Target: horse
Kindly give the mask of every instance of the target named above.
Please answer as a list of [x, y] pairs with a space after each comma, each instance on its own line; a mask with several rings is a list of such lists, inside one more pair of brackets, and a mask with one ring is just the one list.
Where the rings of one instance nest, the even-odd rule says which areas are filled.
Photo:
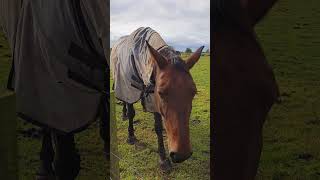
[[173, 163], [180, 163], [188, 159], [192, 154], [192, 150], [189, 131], [189, 120], [192, 108], [192, 102], [197, 91], [196, 87], [189, 70], [197, 63], [200, 58], [203, 46], [196, 50], [186, 61], [182, 60], [178, 53], [172, 47], [168, 46], [158, 33], [149, 27], [140, 27], [128, 36], [124, 36], [114, 43], [110, 56], [111, 69], [113, 76], [114, 82], [113, 86], [116, 98], [124, 103], [123, 107], [122, 116], [125, 119], [129, 119], [127, 144], [134, 144], [137, 140], [134, 133], [133, 121], [135, 114], [133, 104], [140, 100], [143, 106], [145, 111], [153, 113], [155, 122], [154, 125], [158, 140], [158, 150], [160, 158], [160, 169], [166, 171], [170, 169], [171, 165], [170, 159], [166, 155], [163, 139], [162, 124], [164, 124], [168, 142], [169, 155]]
[[108, 1], [102, 0], [74, 0], [66, 1], [62, 0], [52, 1], [30, 0], [0, 0], [0, 25], [4, 31], [9, 42], [13, 58], [12, 68], [9, 76], [8, 89], [13, 90], [16, 95], [17, 113], [19, 117], [42, 128], [43, 136], [40, 157], [40, 166], [36, 176], [38, 180], [48, 179], [52, 176], [58, 179], [74, 180], [80, 171], [80, 156], [76, 150], [74, 137], [75, 133], [85, 130], [89, 125], [100, 117], [100, 133], [105, 145], [104, 149], [108, 161], [110, 146], [109, 131], [107, 119], [110, 118], [107, 114], [109, 110], [107, 103], [108, 79], [108, 66], [107, 55], [109, 48], [109, 36]]
[[213, 3], [213, 33], [212, 50], [213, 54], [212, 69], [213, 95], [212, 102], [214, 103], [213, 114], [211, 121], [211, 179], [216, 180], [254, 180], [257, 173], [263, 142], [262, 137], [263, 125], [270, 110], [274, 103], [279, 102], [279, 89], [271, 66], [268, 64], [262, 48], [256, 37], [254, 29], [255, 25], [260, 21], [275, 4], [276, 0], [264, 0], [260, 1], [248, 0], [239, 0], [233, 1], [215, 0]]

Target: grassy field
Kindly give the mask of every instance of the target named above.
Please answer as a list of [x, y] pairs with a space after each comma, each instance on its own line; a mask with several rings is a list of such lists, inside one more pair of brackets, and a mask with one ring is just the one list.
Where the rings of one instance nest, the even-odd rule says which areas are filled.
[[[210, 160], [210, 122], [209, 118], [210, 114], [210, 56], [202, 56], [198, 63], [193, 68], [191, 72], [197, 87], [198, 92], [193, 102], [193, 108], [190, 120], [190, 126], [191, 140], [193, 148], [193, 154], [190, 159], [180, 164], [174, 164], [171, 173], [167, 174], [162, 174], [159, 169], [159, 156], [157, 152], [157, 138], [154, 129], [154, 122], [153, 115], [142, 111], [142, 107], [140, 103], [135, 104], [136, 113], [135, 120], [135, 133], [140, 142], [136, 145], [133, 146], [126, 143], [127, 135], [128, 121], [121, 121], [122, 105], [117, 105], [116, 108], [118, 143], [119, 154], [122, 160], [120, 162], [120, 171], [121, 179], [131, 179], [135, 177], [138, 179], [194, 179], [209, 179], [210, 172], [209, 168]], [[184, 54], [183, 57], [187, 57]]]
[[9, 46], [7, 41], [5, 37], [3, 35], [1, 30], [0, 32], [0, 95], [4, 95], [8, 93], [8, 92], [6, 89], [8, 75], [10, 71], [11, 59], [11, 54], [9, 50]]
[[261, 22], [257, 28], [257, 33], [269, 61], [273, 66], [277, 80], [279, 84], [283, 101], [280, 105], [275, 105], [266, 123], [264, 131], [264, 147], [259, 170], [259, 177], [266, 179], [320, 179], [320, 76], [320, 5], [320, 1], [316, 0], [311, 0], [304, 2], [297, 0], [281, 0], [273, 9], [266, 19]]

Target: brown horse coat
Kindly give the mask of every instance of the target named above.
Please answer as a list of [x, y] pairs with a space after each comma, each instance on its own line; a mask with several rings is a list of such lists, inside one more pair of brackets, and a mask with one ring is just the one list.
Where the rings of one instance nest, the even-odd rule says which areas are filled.
[[[262, 49], [256, 39], [253, 27], [261, 18], [270, 7], [274, 4], [269, 2], [267, 7], [261, 5], [261, 7], [256, 6], [257, 9], [263, 11], [264, 13], [258, 12], [247, 11], [252, 4], [246, 1], [228, 2], [224, 1], [223, 8], [223, 20], [217, 21], [220, 25], [214, 30], [213, 37], [213, 92], [214, 99], [212, 100], [215, 106], [213, 108], [214, 114], [211, 124], [213, 125], [212, 140], [212, 148], [211, 160], [212, 166], [211, 177], [215, 180], [249, 180], [254, 179], [258, 167], [262, 145], [262, 131], [264, 122], [270, 109], [279, 96], [279, 90], [272, 69], [267, 62]], [[242, 5], [247, 3], [251, 5]]]

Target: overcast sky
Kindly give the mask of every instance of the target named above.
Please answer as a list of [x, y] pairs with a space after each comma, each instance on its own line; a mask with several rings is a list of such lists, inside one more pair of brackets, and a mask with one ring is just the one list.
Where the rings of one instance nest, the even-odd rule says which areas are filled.
[[208, 49], [210, 41], [210, 0], [134, 0], [111, 0], [111, 40], [110, 44], [112, 45], [119, 37], [130, 34], [139, 27], [150, 27], [159, 33], [167, 43], [168, 45], [173, 46], [176, 50], [180, 50], [184, 51], [188, 47], [194, 50], [202, 45], [206, 46], [204, 50]]

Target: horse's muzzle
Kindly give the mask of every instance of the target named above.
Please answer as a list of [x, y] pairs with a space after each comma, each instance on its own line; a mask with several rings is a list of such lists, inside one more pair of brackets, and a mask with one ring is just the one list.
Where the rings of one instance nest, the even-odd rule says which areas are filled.
[[170, 157], [172, 161], [172, 162], [176, 163], [180, 163], [186, 160], [190, 157], [191, 157], [192, 153], [191, 151], [189, 154], [182, 154], [175, 152], [170, 152]]

